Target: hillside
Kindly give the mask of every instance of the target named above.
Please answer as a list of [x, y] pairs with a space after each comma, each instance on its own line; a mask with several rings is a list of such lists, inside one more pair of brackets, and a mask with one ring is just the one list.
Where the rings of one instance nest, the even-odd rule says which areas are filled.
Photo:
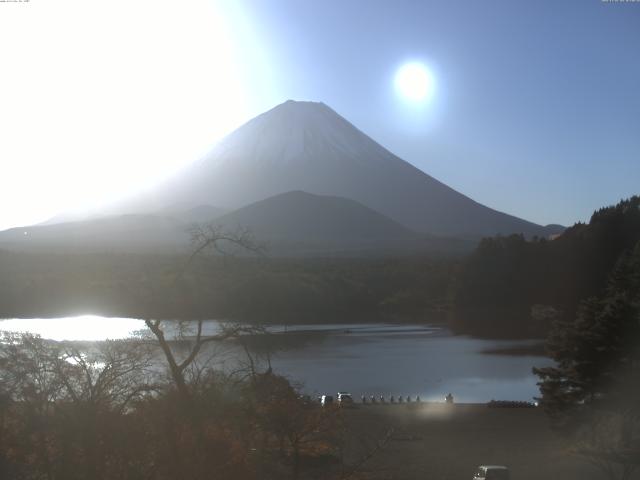
[[187, 232], [188, 224], [173, 217], [147, 214], [117, 215], [94, 219], [16, 228], [0, 232], [0, 248], [23, 251], [86, 252], [107, 251], [137, 253], [178, 252], [183, 250], [190, 240]]
[[621, 257], [632, 250], [640, 241], [640, 197], [635, 196], [594, 212], [588, 224], [578, 223], [550, 242], [542, 239], [531, 241], [517, 235], [484, 239], [473, 253], [464, 263], [456, 283], [455, 302], [456, 312], [454, 318], [460, 330], [488, 336], [524, 336], [545, 335], [554, 316], [566, 319], [573, 319], [581, 301], [602, 294], [609, 275]]
[[343, 255], [347, 254], [386, 253], [407, 254], [437, 249], [453, 251], [461, 246], [462, 242], [430, 237], [416, 233], [394, 221], [352, 200], [338, 197], [315, 195], [300, 191], [293, 191], [271, 197], [217, 218], [215, 222], [232, 230], [237, 227], [248, 228], [256, 238], [269, 243], [271, 253], [279, 253], [287, 255], [314, 254], [332, 254]]
[[178, 207], [168, 208], [155, 214], [115, 215], [87, 220], [12, 229], [0, 233], [0, 247], [24, 251], [85, 252], [172, 253], [188, 252], [191, 247], [189, 229], [195, 222], [220, 226], [227, 230], [248, 229], [258, 242], [267, 245], [267, 254], [274, 256], [341, 256], [406, 255], [426, 253], [459, 253], [471, 251], [472, 242], [429, 236], [414, 232], [394, 221], [350, 199], [317, 195], [296, 191], [274, 196], [223, 215], [219, 209], [206, 204], [180, 211]]

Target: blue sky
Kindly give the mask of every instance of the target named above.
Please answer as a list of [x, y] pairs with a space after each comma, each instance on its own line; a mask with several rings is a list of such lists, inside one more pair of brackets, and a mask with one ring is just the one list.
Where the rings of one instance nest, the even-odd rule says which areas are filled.
[[[571, 224], [588, 219], [593, 210], [640, 191], [640, 3], [607, 3], [595, 0], [571, 1], [321, 1], [270, 0], [244, 3], [244, 8], [268, 60], [252, 72], [254, 83], [268, 78], [271, 92], [252, 101], [256, 112], [288, 98], [323, 101], [390, 150], [454, 188], [488, 206], [538, 222]], [[428, 105], [414, 106], [400, 100], [393, 88], [393, 74], [404, 61], [421, 60], [431, 68], [437, 80], [435, 97]]]

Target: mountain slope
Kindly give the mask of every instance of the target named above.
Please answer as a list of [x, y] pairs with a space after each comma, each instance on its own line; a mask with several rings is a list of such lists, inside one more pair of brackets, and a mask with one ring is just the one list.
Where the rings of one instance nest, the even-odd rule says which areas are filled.
[[254, 203], [222, 216], [218, 216], [219, 210], [206, 205], [175, 213], [171, 216], [139, 214], [109, 216], [95, 219], [57, 224], [18, 228], [0, 232], [0, 247], [25, 251], [95, 252], [100, 251], [123, 252], [184, 252], [191, 248], [188, 230], [195, 220], [206, 217], [209, 223], [220, 226], [229, 231], [239, 228], [248, 229], [258, 242], [268, 244], [267, 254], [275, 256], [337, 255], [362, 256], [383, 254], [440, 253], [455, 253], [470, 250], [471, 244], [449, 239], [431, 237], [417, 233], [353, 200], [336, 197], [315, 195], [295, 190]]
[[258, 240], [269, 242], [271, 251], [277, 254], [326, 253], [346, 253], [358, 251], [365, 253], [388, 251], [398, 252], [405, 250], [413, 251], [426, 250], [430, 245], [423, 236], [376, 212], [352, 200], [338, 197], [313, 195], [299, 190], [278, 195], [249, 205], [216, 219], [215, 223], [232, 230], [237, 227], [248, 228]]
[[15, 228], [0, 232], [0, 248], [25, 251], [93, 252], [98, 251], [131, 252], [142, 252], [146, 253], [174, 251], [182, 250], [188, 244], [189, 236], [187, 232], [188, 224], [174, 218], [155, 215], [132, 215], [111, 216], [88, 220]]
[[484, 206], [459, 193], [389, 152], [323, 103], [287, 101], [250, 121], [225, 138], [208, 156], [150, 194], [118, 207], [126, 211], [147, 211], [160, 208], [169, 201], [195, 205], [210, 204], [231, 208], [237, 208], [277, 194], [295, 190], [353, 199], [416, 231], [440, 235], [469, 235], [474, 236], [516, 233], [545, 236], [555, 231]]
[[425, 253], [454, 254], [470, 251], [473, 245], [469, 242], [420, 234], [351, 199], [339, 197], [312, 194], [300, 191], [294, 191], [277, 195], [246, 206], [216, 219], [215, 223], [227, 229], [246, 228], [259, 240], [268, 243], [268, 253], [277, 256], [364, 256], [385, 254], [406, 255]]

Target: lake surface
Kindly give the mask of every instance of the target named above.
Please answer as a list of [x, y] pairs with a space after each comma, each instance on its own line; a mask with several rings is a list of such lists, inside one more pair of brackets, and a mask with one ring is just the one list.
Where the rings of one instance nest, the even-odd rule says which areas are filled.
[[[489, 350], [527, 346], [533, 343], [528, 341], [485, 340], [453, 335], [445, 328], [424, 325], [371, 323], [367, 324], [292, 325], [269, 327], [276, 339], [294, 340], [278, 343], [279, 347], [270, 360], [274, 370], [300, 384], [304, 391], [312, 395], [334, 394], [339, 391], [349, 391], [359, 399], [361, 395], [393, 396], [419, 395], [424, 400], [442, 400], [450, 391], [459, 402], [482, 402], [492, 400], [533, 400], [539, 393], [536, 383], [537, 379], [531, 372], [532, 366], [547, 366], [553, 364], [550, 359], [534, 355], [517, 356], [483, 353]], [[124, 318], [108, 318], [87, 315], [83, 316], [53, 319], [14, 319], [0, 320], [0, 331], [28, 331], [53, 340], [94, 341], [129, 337], [137, 331], [145, 331], [144, 321], [138, 319]], [[219, 329], [219, 322], [212, 320], [205, 322], [205, 332], [213, 333]]]

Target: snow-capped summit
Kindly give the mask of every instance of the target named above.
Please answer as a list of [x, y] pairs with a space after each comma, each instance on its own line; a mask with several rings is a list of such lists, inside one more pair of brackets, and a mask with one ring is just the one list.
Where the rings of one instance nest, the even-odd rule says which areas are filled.
[[276, 166], [291, 164], [295, 162], [352, 162], [370, 164], [376, 161], [383, 161], [384, 153], [379, 145], [322, 102], [299, 101], [289, 100], [251, 120], [221, 141], [209, 158], [221, 158], [234, 162], [245, 162]]

